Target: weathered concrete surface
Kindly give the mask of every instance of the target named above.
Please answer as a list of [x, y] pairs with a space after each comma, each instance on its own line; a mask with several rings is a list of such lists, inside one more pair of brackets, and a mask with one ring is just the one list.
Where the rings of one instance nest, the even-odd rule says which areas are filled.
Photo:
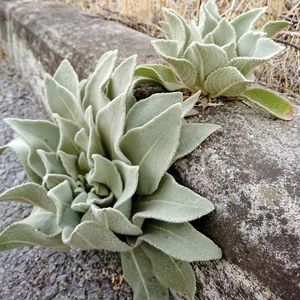
[[250, 108], [241, 102], [228, 102], [223, 106], [208, 108], [200, 117], [193, 117], [193, 121], [218, 123], [223, 125], [222, 132], [216, 134], [190, 155], [175, 163], [173, 170], [178, 180], [193, 190], [213, 201], [216, 207], [216, 211], [208, 217], [200, 220], [194, 224], [200, 228], [222, 247], [226, 259], [251, 273], [256, 275], [259, 280], [269, 286], [272, 291], [284, 299], [300, 299], [300, 259], [299, 255], [300, 247], [300, 118], [300, 107], [296, 106], [296, 113], [294, 121], [286, 122], [272, 119], [267, 115], [256, 109]]
[[[231, 102], [222, 107], [207, 109], [204, 115], [195, 119], [201, 122], [212, 122], [224, 125], [223, 131], [215, 135], [189, 156], [177, 163], [172, 170], [179, 181], [212, 200], [216, 206], [216, 212], [195, 225], [214, 239], [223, 248], [225, 259], [216, 262], [194, 264], [197, 277], [199, 299], [252, 299], [285, 299], [292, 300], [300, 298], [299, 285], [299, 236], [300, 158], [299, 107], [295, 120], [291, 122], [274, 121], [261, 112], [250, 109], [242, 103]], [[142, 62], [154, 61], [155, 57], [149, 42], [150, 38], [116, 23], [83, 16], [75, 10], [46, 2], [37, 4], [30, 1], [1, 1], [0, 6], [0, 25], [2, 39], [9, 55], [21, 71], [25, 80], [29, 83], [38, 99], [42, 99], [43, 91], [42, 79], [44, 71], [53, 73], [62, 58], [68, 57], [82, 76], [87, 76], [100, 55], [107, 50], [119, 47], [122, 58], [134, 53], [138, 53]], [[40, 266], [33, 263], [31, 266], [36, 273]], [[16, 276], [16, 282], [23, 276], [20, 274]]]

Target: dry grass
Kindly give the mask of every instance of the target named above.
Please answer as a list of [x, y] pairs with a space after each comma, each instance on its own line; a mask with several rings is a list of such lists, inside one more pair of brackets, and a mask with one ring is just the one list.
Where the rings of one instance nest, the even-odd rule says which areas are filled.
[[[266, 22], [267, 20], [284, 19], [293, 22], [289, 29], [276, 36], [276, 40], [286, 45], [287, 49], [285, 53], [274, 59], [257, 70], [257, 78], [260, 83], [266, 86], [286, 94], [295, 98], [299, 98], [300, 90], [300, 1], [296, 0], [216, 0], [218, 6], [223, 16], [230, 18], [246, 10], [257, 7], [268, 5], [269, 9], [262, 22]], [[109, 0], [52, 0], [63, 2], [78, 7], [88, 14], [95, 15], [101, 15], [108, 19], [116, 20], [138, 30], [156, 37], [161, 37], [161, 32], [157, 22], [162, 19], [161, 7], [168, 7], [173, 8], [188, 19], [197, 19], [200, 5], [205, 0]]]

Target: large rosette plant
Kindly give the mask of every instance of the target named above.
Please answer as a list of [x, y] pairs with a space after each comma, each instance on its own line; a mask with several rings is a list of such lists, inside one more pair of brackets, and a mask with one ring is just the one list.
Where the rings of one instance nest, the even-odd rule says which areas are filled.
[[98, 249], [121, 252], [125, 277], [134, 290], [135, 299], [168, 299], [169, 289], [183, 293], [193, 300], [196, 287], [194, 274], [189, 262], [201, 260], [205, 261], [221, 258], [221, 250], [209, 239], [196, 230], [189, 222], [209, 213], [214, 209], [211, 202], [177, 183], [167, 171], [173, 162], [189, 153], [220, 126], [210, 124], [185, 123], [184, 117], [197, 101], [199, 93], [184, 101], [181, 93], [155, 94], [137, 103], [134, 97], [132, 80], [137, 57], [131, 56], [114, 69], [117, 56], [116, 50], [104, 54], [98, 63], [94, 72], [89, 78], [80, 82], [74, 70], [68, 61], [64, 60], [53, 77], [47, 75], [45, 81], [48, 108], [53, 117], [52, 121], [9, 119], [5, 120], [19, 136], [1, 149], [12, 148], [21, 161], [31, 182], [9, 189], [0, 196], [1, 201], [17, 201], [33, 205], [33, 210], [28, 217], [9, 226], [0, 234], [0, 250], [28, 246], [43, 246], [66, 250], [74, 248], [83, 250]]
[[201, 4], [198, 23], [188, 22], [174, 10], [164, 9], [165, 20], [160, 23], [167, 39], [152, 41], [153, 46], [158, 55], [165, 61], [167, 65], [152, 64], [139, 66], [136, 71], [136, 75], [142, 80], [149, 80], [161, 83], [170, 91], [187, 89], [193, 92], [202, 91], [202, 95], [210, 99], [221, 97], [236, 98], [247, 100], [259, 106], [276, 117], [285, 120], [290, 120], [293, 116], [293, 106], [285, 99], [269, 90], [251, 86], [255, 79], [254, 68], [268, 61], [283, 51], [284, 47], [272, 40], [273, 36], [291, 23], [284, 21], [272, 21], [264, 25], [261, 30], [255, 30], [254, 26], [262, 15], [266, 12], [266, 7], [254, 9], [243, 13], [231, 21], [221, 17], [214, 0]]

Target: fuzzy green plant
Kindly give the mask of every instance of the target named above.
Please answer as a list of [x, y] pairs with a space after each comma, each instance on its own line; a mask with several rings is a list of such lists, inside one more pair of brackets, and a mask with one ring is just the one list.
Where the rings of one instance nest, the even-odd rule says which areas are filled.
[[104, 54], [89, 78], [80, 82], [73, 68], [67, 60], [63, 61], [53, 77], [46, 75], [45, 82], [48, 108], [54, 118], [50, 121], [37, 120], [5, 119], [19, 136], [1, 148], [1, 152], [9, 147], [17, 154], [32, 182], [11, 188], [0, 195], [0, 201], [17, 201], [35, 206], [29, 216], [10, 225], [0, 235], [0, 251], [25, 246], [37, 246], [50, 247], [62, 250], [77, 249], [101, 249], [121, 252], [122, 263], [125, 277], [134, 290], [135, 299], [169, 299], [169, 290], [181, 292], [193, 300], [196, 288], [195, 277], [189, 262], [217, 259], [221, 257], [221, 249], [208, 238], [196, 230], [189, 222], [209, 213], [215, 208], [211, 202], [176, 182], [167, 171], [173, 162], [189, 153], [220, 126], [212, 124], [186, 123], [184, 117], [194, 105], [199, 95], [195, 95], [184, 101], [181, 93], [155, 94], [137, 103], [133, 95], [133, 76], [137, 58], [132, 55], [115, 68], [117, 52], [111, 51]]
[[193, 22], [189, 23], [181, 16], [172, 9], [164, 9], [165, 21], [160, 22], [167, 39], [152, 41], [153, 46], [158, 55], [166, 62], [168, 66], [156, 64], [139, 66], [134, 74], [141, 80], [152, 80], [161, 84], [171, 91], [183, 89], [187, 89], [193, 92], [201, 91], [208, 99], [223, 97], [245, 99], [263, 108], [276, 117], [285, 120], [290, 120], [293, 116], [293, 106], [285, 99], [269, 91], [258, 87], [252, 88], [251, 85], [255, 79], [254, 68], [268, 61], [283, 51], [284, 47], [273, 41], [271, 37], [290, 24], [285, 21], [273, 21], [268, 23], [260, 30], [254, 30], [254, 26], [259, 19], [266, 11], [266, 7], [250, 10], [230, 21], [221, 17], [214, 0], [210, 0], [201, 5], [198, 25]]

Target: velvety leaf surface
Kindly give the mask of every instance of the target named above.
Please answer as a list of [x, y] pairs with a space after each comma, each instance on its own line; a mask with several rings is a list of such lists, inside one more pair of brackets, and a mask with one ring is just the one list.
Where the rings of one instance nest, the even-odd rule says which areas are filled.
[[227, 67], [220, 68], [210, 74], [207, 78], [204, 84], [205, 91], [206, 89], [212, 97], [224, 96], [231, 97], [238, 96], [246, 90], [248, 83], [242, 74], [234, 67], [229, 66]]
[[178, 92], [172, 93], [158, 93], [154, 94], [147, 98], [139, 101], [131, 108], [126, 117], [125, 128], [125, 132], [129, 131], [128, 130], [142, 126], [153, 119], [168, 108], [173, 105], [177, 103], [181, 103], [182, 99], [182, 93]]
[[[133, 164], [139, 166], [139, 181], [137, 189], [137, 193], [141, 195], [147, 195], [155, 191], [159, 184], [160, 180], [170, 165], [176, 150], [178, 146], [180, 133], [181, 123], [182, 106], [180, 103], [173, 105], [149, 122], [140, 127], [129, 130], [122, 139], [120, 146], [123, 152], [130, 160]], [[134, 146], [139, 144], [139, 147]]]
[[65, 234], [69, 237], [63, 237], [63, 241], [68, 245], [73, 248], [78, 248], [83, 250], [100, 249], [111, 251], [115, 251], [122, 252], [132, 250], [127, 244], [123, 242], [110, 230], [103, 226], [101, 226], [95, 222], [89, 221], [84, 221], [79, 224], [71, 233]]
[[118, 159], [123, 161], [128, 162], [128, 160], [121, 151], [119, 147], [120, 140], [123, 134], [126, 114], [126, 110], [125, 101], [126, 95], [122, 94], [106, 105], [97, 115], [96, 121], [96, 125], [98, 129], [99, 134], [105, 146], [105, 150], [111, 160]]
[[190, 262], [195, 261], [206, 261], [216, 259], [220, 259], [222, 255], [221, 249], [213, 242], [208, 238], [196, 230], [188, 223], [175, 224], [173, 223], [167, 223], [159, 221], [147, 221], [147, 224], [143, 224], [143, 229], [144, 235], [139, 237], [138, 240], [146, 242], [165, 253], [177, 259]]
[[134, 293], [134, 299], [137, 300], [169, 300], [169, 294], [168, 289], [163, 286], [156, 278], [152, 267], [151, 262], [142, 249], [139, 247], [128, 252], [122, 253], [121, 256], [123, 271], [126, 281], [130, 284], [133, 289]]
[[200, 87], [203, 86], [204, 81], [207, 76], [213, 71], [223, 66], [227, 63], [228, 59], [225, 51], [219, 47], [215, 45], [208, 45], [196, 43], [192, 43], [185, 53], [184, 58], [188, 59], [195, 66], [197, 66], [197, 83]]
[[58, 146], [59, 142], [59, 131], [57, 126], [52, 123], [48, 121], [38, 120], [25, 120], [9, 118], [4, 121], [25, 140], [32, 148], [45, 150], [46, 151], [55, 152]]
[[168, 40], [156, 40], [151, 42], [155, 50], [165, 61], [169, 63], [174, 70], [177, 75], [184, 84], [188, 87], [193, 87], [195, 83], [196, 79], [196, 74], [197, 76], [196, 70], [192, 64], [187, 60], [183, 58], [178, 58], [179, 52], [178, 45], [176, 41]]
[[257, 20], [266, 12], [267, 7], [263, 7], [261, 8], [257, 8], [247, 11], [246, 12], [242, 14], [237, 16], [231, 23], [234, 28], [236, 32], [237, 38], [238, 39], [246, 32], [252, 29]]
[[127, 235], [137, 236], [142, 234], [142, 230], [137, 226], [133, 224], [119, 211], [113, 208], [108, 208], [98, 209], [94, 206], [92, 206], [93, 214], [95, 215], [95, 219], [101, 226], [105, 226], [107, 227], [116, 234]]
[[182, 83], [180, 83], [175, 74], [173, 70], [169, 67], [163, 65], [159, 65], [152, 64], [148, 65], [141, 65], [137, 67], [135, 71], [135, 75], [140, 77], [143, 78], [147, 78], [157, 82], [161, 84], [167, 89], [170, 91], [174, 91], [180, 89], [184, 87]]
[[47, 195], [47, 190], [37, 184], [33, 183], [25, 183], [25, 184], [10, 188], [0, 195], [0, 201], [15, 201], [24, 203], [39, 207], [44, 209], [47, 211], [55, 213], [56, 209], [54, 204], [51, 199]]
[[123, 184], [123, 190], [120, 196], [115, 203], [113, 207], [123, 213], [127, 218], [131, 218], [131, 199], [135, 192], [138, 184], [139, 168], [138, 166], [130, 166], [120, 161], [113, 161], [116, 166], [121, 176]]
[[254, 103], [268, 112], [275, 117], [284, 120], [292, 120], [294, 113], [294, 108], [292, 104], [286, 99], [268, 90], [260, 88], [253, 88], [245, 91], [242, 96], [247, 97], [245, 98]]
[[25, 224], [17, 223], [19, 224], [13, 224], [6, 228], [0, 235], [0, 249], [1, 251], [27, 246], [40, 246], [54, 248], [64, 250], [68, 248], [66, 245], [62, 244], [61, 239], [61, 234], [54, 235], [52, 236], [48, 236], [40, 232], [35, 230], [31, 225]]
[[172, 223], [182, 223], [194, 220], [211, 212], [215, 208], [211, 202], [195, 193], [189, 189], [177, 183], [172, 176], [166, 173], [162, 179], [158, 188], [152, 195], [144, 197], [135, 202], [134, 209], [136, 213], [133, 216], [133, 222], [139, 224], [141, 219], [153, 219], [160, 220]]
[[124, 93], [126, 94], [127, 93], [132, 81], [134, 71], [136, 64], [136, 55], [133, 55], [124, 60], [114, 71], [111, 76], [110, 81], [108, 87], [108, 91], [107, 93], [110, 99], [113, 99]]
[[59, 67], [56, 71], [53, 77], [53, 79], [59, 83], [60, 85], [64, 87], [71, 92], [78, 101], [80, 101], [80, 97], [79, 82], [77, 74], [72, 66], [69, 61], [65, 59], [66, 60], [63, 60]]
[[271, 21], [265, 24], [262, 29], [267, 35], [267, 37], [272, 37], [279, 32], [284, 29], [291, 25], [291, 23], [287, 21], [278, 20], [276, 21]]
[[177, 260], [167, 255], [155, 248], [146, 243], [142, 243], [141, 246], [144, 251], [151, 262], [154, 273], [157, 279], [166, 287], [189, 296], [189, 299], [193, 300], [195, 295], [196, 289], [196, 279], [192, 268], [190, 263], [183, 261]]

